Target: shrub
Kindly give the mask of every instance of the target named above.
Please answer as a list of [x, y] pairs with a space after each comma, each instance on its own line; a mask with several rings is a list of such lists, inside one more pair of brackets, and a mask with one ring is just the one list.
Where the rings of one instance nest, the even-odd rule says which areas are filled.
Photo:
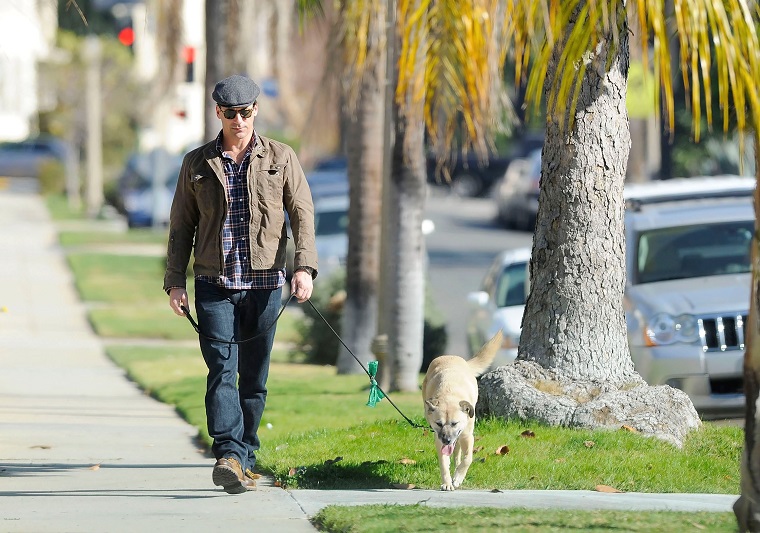
[[[335, 366], [340, 348], [340, 343], [334, 333], [310, 305], [303, 305], [304, 317], [296, 324], [301, 340], [296, 349], [304, 353], [308, 363]], [[345, 296], [345, 272], [340, 272], [323, 281], [319, 290], [315, 292], [310, 300], [337, 333], [341, 334], [343, 303]], [[426, 371], [431, 360], [444, 353], [448, 342], [446, 327], [443, 319], [434, 307], [430, 297], [426, 295], [423, 337], [423, 361], [421, 367], [422, 372]]]
[[66, 178], [64, 165], [56, 161], [46, 161], [40, 165], [38, 178], [39, 182], [40, 192], [43, 196], [64, 194], [66, 185], [65, 180]]

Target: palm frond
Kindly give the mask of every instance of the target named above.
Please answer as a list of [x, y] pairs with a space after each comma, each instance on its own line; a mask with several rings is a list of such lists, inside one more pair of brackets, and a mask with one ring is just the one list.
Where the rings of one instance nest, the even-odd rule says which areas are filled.
[[[722, 127], [728, 129], [732, 113], [741, 132], [745, 130], [751, 120], [753, 129], [760, 132], [760, 112], [756, 87], [760, 74], [760, 47], [756, 29], [760, 20], [757, 3], [750, 0], [674, 0], [674, 13], [667, 15], [662, 0], [634, 0], [629, 23], [635, 28], [642, 50], [650, 50], [656, 84], [662, 91], [655, 91], [655, 110], [665, 109], [667, 123], [672, 130], [674, 123], [674, 99], [668, 17], [673, 18], [679, 46], [679, 58], [688, 104], [692, 111], [694, 137], [698, 141], [703, 111], [709, 127], [713, 124], [712, 108], [715, 95], [722, 112]], [[519, 81], [526, 73], [530, 59], [534, 63], [528, 79], [528, 102], [535, 111], [542, 98], [546, 98], [548, 112], [571, 121], [575, 112], [575, 103], [585, 67], [595, 55], [602, 40], [611, 40], [613, 52], [619, 43], [625, 7], [621, 0], [543, 0], [529, 3], [519, 0], [507, 0], [504, 23], [506, 29], [502, 52], [509, 51], [515, 59], [516, 76]], [[556, 69], [557, 79], [550, 80], [548, 94], [544, 94], [546, 70], [552, 60], [554, 46], [563, 46]], [[717, 95], [712, 94], [713, 72], [717, 72]], [[644, 53], [645, 68], [649, 59]]]

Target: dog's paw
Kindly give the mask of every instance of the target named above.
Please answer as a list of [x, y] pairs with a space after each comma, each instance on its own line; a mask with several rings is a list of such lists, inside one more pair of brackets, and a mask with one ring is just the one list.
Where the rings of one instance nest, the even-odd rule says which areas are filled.
[[455, 486], [450, 482], [449, 482], [441, 485], [441, 491], [451, 491], [455, 490]]
[[461, 476], [455, 475], [453, 479], [453, 483], [452, 483], [454, 488], [459, 488], [462, 484], [464, 480], [464, 475]]

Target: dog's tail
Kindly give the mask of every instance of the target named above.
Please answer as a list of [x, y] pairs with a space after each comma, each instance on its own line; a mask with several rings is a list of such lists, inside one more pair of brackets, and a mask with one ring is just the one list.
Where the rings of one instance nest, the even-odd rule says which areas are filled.
[[478, 377], [488, 370], [497, 352], [502, 345], [503, 341], [503, 333], [500, 329], [478, 352], [475, 356], [467, 361], [475, 376]]

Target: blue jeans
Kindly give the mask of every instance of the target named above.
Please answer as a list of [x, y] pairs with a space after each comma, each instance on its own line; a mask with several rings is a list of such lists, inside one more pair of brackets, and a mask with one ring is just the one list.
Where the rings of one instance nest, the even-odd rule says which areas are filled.
[[238, 458], [243, 469], [254, 467], [260, 442], [257, 434], [265, 406], [267, 392], [266, 385], [276, 325], [275, 320], [280, 309], [282, 289], [229, 290], [207, 282], [195, 281], [195, 305], [199, 328], [205, 336], [232, 341], [240, 341], [261, 335], [253, 340], [239, 344], [227, 344], [200, 337], [200, 346], [208, 371], [205, 401], [208, 432], [213, 441], [212, 452], [217, 459], [232, 456]]

